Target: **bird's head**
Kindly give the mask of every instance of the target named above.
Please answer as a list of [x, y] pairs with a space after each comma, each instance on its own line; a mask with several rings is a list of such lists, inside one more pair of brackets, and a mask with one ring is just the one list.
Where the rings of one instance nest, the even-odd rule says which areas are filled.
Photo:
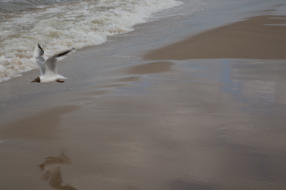
[[35, 78], [32, 82], [33, 84], [33, 82], [38, 83], [40, 83], [41, 79], [40, 81], [40, 77]]

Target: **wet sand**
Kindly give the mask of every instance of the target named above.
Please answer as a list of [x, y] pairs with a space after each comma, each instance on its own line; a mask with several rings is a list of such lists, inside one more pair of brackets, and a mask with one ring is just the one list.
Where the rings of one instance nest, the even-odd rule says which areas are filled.
[[[183, 189], [285, 189], [286, 168], [285, 164], [286, 131], [285, 126], [286, 112], [286, 78], [285, 73], [286, 67], [282, 48], [285, 36], [281, 35], [286, 27], [262, 26], [264, 22], [277, 25], [278, 16], [273, 20], [268, 16], [256, 17], [202, 33], [181, 42], [151, 52], [141, 51], [139, 55], [147, 55], [143, 59], [130, 54], [125, 57], [100, 55], [105, 51], [117, 53], [121, 51], [110, 45], [104, 45], [96, 50], [88, 49], [67, 58], [65, 65], [67, 76], [72, 76], [63, 86], [55, 84], [42, 86], [26, 83], [36, 74], [32, 72], [23, 77], [3, 85], [1, 90], [6, 89], [0, 100], [9, 100], [6, 104], [15, 106], [0, 106], [11, 110], [2, 111], [0, 127], [0, 147], [1, 151], [0, 174], [0, 188], [7, 189]], [[240, 41], [253, 47], [244, 52], [241, 45], [235, 46], [237, 38], [228, 36], [229, 31], [234, 31], [234, 36], [239, 35]], [[268, 44], [278, 50], [263, 54], [264, 48]], [[132, 41], [125, 41], [131, 37], [127, 37], [117, 46], [121, 48]], [[78, 71], [79, 76], [73, 76], [69, 69]], [[225, 52], [226, 47], [236, 47]], [[207, 44], [205, 38], [214, 41]], [[259, 29], [259, 34], [250, 32]], [[221, 43], [215, 44], [218, 37]], [[270, 35], [275, 42], [270, 42]], [[193, 54], [194, 48], [198, 54]], [[91, 65], [94, 61], [98, 65]], [[81, 65], [75, 64], [80, 61]]]
[[151, 52], [146, 55], [146, 59], [173, 59], [178, 60], [200, 58], [235, 58], [258, 59], [286, 59], [285, 48], [286, 50], [286, 29], [285, 25], [286, 21], [286, 16], [276, 15], [265, 15], [261, 16], [253, 17], [243, 21], [224, 26], [201, 33], [188, 39]]

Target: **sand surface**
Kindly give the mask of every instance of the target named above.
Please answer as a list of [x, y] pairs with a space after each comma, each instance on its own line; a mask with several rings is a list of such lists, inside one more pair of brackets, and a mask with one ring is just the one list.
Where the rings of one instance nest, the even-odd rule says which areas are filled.
[[285, 49], [286, 51], [286, 29], [285, 25], [286, 21], [286, 17], [279, 15], [263, 15], [250, 18], [243, 21], [234, 23], [201, 33], [181, 42], [176, 43], [171, 45], [151, 52], [146, 55], [146, 58], [151, 59], [172, 59], [179, 60], [183, 59], [206, 58], [237, 58], [260, 59], [286, 59]]
[[[1, 159], [0, 188], [7, 189], [198, 189], [285, 189], [286, 168], [285, 164], [286, 132], [285, 126], [286, 112], [286, 70], [284, 49], [285, 35], [285, 16], [264, 16], [254, 17], [218, 28], [206, 31], [184, 40], [150, 52], [156, 39], [165, 39], [156, 25], [164, 27], [170, 20], [143, 25], [134, 32], [99, 47], [82, 50], [67, 58], [59, 68], [69, 79], [63, 84], [30, 84], [36, 73], [31, 72], [20, 78], [1, 84], [0, 121], [0, 141]], [[179, 26], [180, 22], [172, 22], [175, 26]], [[228, 16], [229, 12], [219, 12]], [[184, 19], [180, 16], [173, 19]], [[175, 34], [170, 39], [177, 38]]]

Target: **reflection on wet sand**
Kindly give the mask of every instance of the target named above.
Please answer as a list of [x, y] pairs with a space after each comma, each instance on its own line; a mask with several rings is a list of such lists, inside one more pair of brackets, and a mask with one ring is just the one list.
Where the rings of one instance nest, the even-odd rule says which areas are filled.
[[70, 160], [64, 153], [62, 153], [58, 156], [51, 156], [46, 158], [44, 162], [39, 165], [40, 168], [43, 173], [44, 178], [49, 182], [50, 186], [56, 189], [62, 189], [71, 190], [76, 189], [75, 187], [68, 184], [65, 184], [62, 177], [61, 169], [61, 165], [70, 164], [71, 161]]
[[29, 117], [12, 122], [5, 125], [1, 126], [0, 133], [0, 137], [3, 138], [11, 138], [32, 139], [47, 139], [51, 138], [55, 136], [59, 126], [61, 122], [61, 116], [65, 114], [73, 111], [77, 109], [78, 109], [78, 107], [73, 105], [69, 105], [67, 106], [61, 106], [46, 110], [35, 114]]
[[130, 82], [139, 80], [139, 77], [137, 76], [133, 76], [129, 77], [125, 77], [118, 80], [121, 82]]
[[264, 110], [264, 112], [272, 113], [271, 107], [272, 108], [279, 103], [280, 104], [286, 103], [285, 94], [285, 79], [284, 75], [285, 71], [285, 66], [283, 62], [271, 61], [271, 63], [260, 61], [248, 61], [232, 64], [233, 62], [225, 60], [221, 65], [222, 69], [220, 75], [221, 76], [222, 90], [227, 93], [232, 95], [236, 100], [242, 103], [246, 104], [253, 109], [257, 109]]
[[[124, 76], [119, 78], [120, 79], [112, 80], [111, 82], [107, 82], [104, 84], [99, 85], [94, 88], [98, 89], [96, 90], [87, 94], [88, 98], [92, 98], [92, 99], [98, 96], [98, 95], [102, 95], [107, 93], [109, 89], [124, 87], [128, 86], [130, 82], [134, 82], [139, 80], [140, 79], [140, 75], [153, 74], [167, 72], [171, 71], [174, 64], [174, 63], [165, 61], [167, 62], [154, 62], [137, 65], [128, 67], [123, 70], [123, 73], [126, 75], [127, 72], [128, 76]], [[88, 101], [84, 103], [90, 103], [90, 101]], [[128, 75], [133, 75], [131, 76]]]
[[204, 190], [206, 189], [211, 190], [216, 189], [217, 186], [213, 185], [209, 185], [209, 184], [205, 182], [192, 181], [186, 182], [188, 181], [179, 180], [175, 180], [170, 183], [170, 189], [173, 190], [173, 189], [178, 190]]
[[127, 73], [130, 74], [147, 74], [158, 73], [171, 71], [173, 63], [171, 62], [153, 62], [151, 63], [143, 64], [130, 67], [127, 69]]

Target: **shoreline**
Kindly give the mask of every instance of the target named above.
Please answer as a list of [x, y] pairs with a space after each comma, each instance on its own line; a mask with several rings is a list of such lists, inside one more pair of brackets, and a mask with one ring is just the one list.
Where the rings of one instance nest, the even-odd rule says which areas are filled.
[[[282, 39], [278, 44], [279, 51], [276, 58], [274, 53], [262, 54], [260, 50], [247, 52], [250, 60], [236, 54], [238, 49], [230, 50], [231, 54], [220, 54], [208, 57], [204, 48], [210, 43], [204, 42], [205, 38], [215, 39], [238, 26], [235, 35], [247, 29], [247, 38], [241, 37], [243, 43], [253, 37], [250, 31], [257, 29], [252, 22], [264, 23], [267, 18], [263, 18], [259, 21], [248, 19], [201, 32], [194, 36], [188, 29], [189, 15], [183, 18], [179, 16], [154, 23], [137, 26], [139, 30], [115, 38], [103, 45], [78, 51], [65, 59], [58, 69], [70, 78], [63, 84], [31, 85], [30, 80], [37, 71], [30, 72], [19, 79], [15, 79], [2, 85], [1, 100], [0, 147], [4, 154], [0, 166], [4, 173], [0, 174], [0, 188], [27, 189], [75, 188], [83, 189], [271, 189], [285, 188], [286, 169], [284, 163], [286, 156], [283, 152], [286, 145], [285, 116], [286, 90], [283, 84], [286, 82], [283, 49]], [[186, 26], [186, 31], [172, 36], [166, 23], [176, 26]], [[271, 36], [274, 28], [265, 26], [260, 34], [264, 37]], [[197, 57], [193, 55], [193, 40], [199, 47]], [[193, 36], [183, 41], [177, 40], [189, 35]], [[197, 23], [195, 33], [203, 28]], [[233, 44], [234, 37], [226, 40]], [[275, 43], [281, 36], [274, 36]], [[251, 21], [249, 28], [244, 25]], [[160, 36], [163, 31], [166, 37]], [[225, 50], [222, 45], [217, 47]], [[260, 42], [265, 45], [268, 41]], [[178, 20], [183, 20], [180, 25]]]
[[[62, 3], [50, 2], [50, 5], [44, 6], [45, 2], [38, 2], [36, 1], [19, 3], [11, 1], [4, 2], [10, 10], [11, 17], [3, 17], [4, 22], [0, 22], [0, 28], [4, 28], [1, 34], [1, 43], [2, 49], [0, 57], [0, 82], [5, 81], [37, 68], [33, 61], [33, 54], [36, 44], [40, 42], [45, 50], [45, 56], [49, 57], [59, 52], [73, 48], [79, 49], [89, 46], [96, 46], [106, 42], [107, 38], [132, 31], [134, 30], [134, 26], [138, 24], [147, 23], [156, 14], [178, 7], [181, 3], [176, 0], [155, 0], [157, 1], [149, 0], [147, 4], [144, 0], [140, 2], [134, 1], [135, 2], [124, 1], [118, 4], [112, 1], [104, 2], [95, 2], [91, 1], [85, 2], [78, 1]], [[28, 9], [25, 11], [19, 12], [15, 11], [22, 6], [33, 7], [35, 9]], [[42, 4], [43, 6], [36, 7], [36, 4]], [[61, 19], [59, 19], [58, 15], [61, 15]], [[101, 6], [105, 7], [103, 10]], [[15, 45], [14, 41], [18, 43]]]

